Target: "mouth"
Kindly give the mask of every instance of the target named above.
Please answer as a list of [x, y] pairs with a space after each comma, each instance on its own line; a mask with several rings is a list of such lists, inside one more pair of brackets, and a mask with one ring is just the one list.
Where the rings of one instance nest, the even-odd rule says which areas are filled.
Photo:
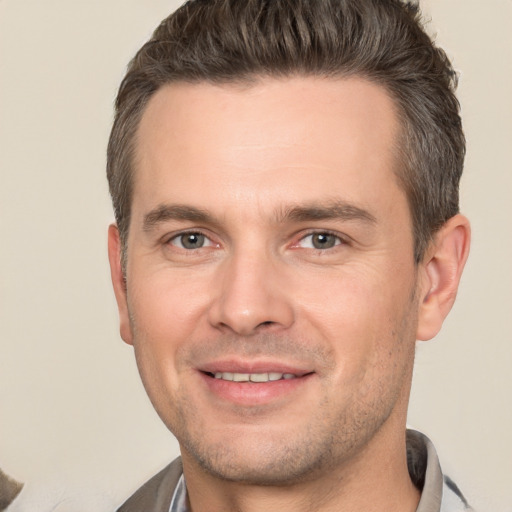
[[283, 400], [294, 399], [300, 396], [301, 391], [308, 382], [315, 376], [315, 372], [279, 364], [257, 365], [229, 363], [218, 363], [198, 371], [211, 396], [225, 403], [237, 404], [241, 406], [250, 407], [258, 405], [283, 403]]
[[206, 374], [213, 378], [231, 382], [244, 383], [242, 382], [262, 383], [273, 382], [283, 380], [293, 380], [302, 376], [291, 373], [270, 372], [266, 373], [248, 373], [226, 372], [214, 372], [216, 373], [206, 372]]

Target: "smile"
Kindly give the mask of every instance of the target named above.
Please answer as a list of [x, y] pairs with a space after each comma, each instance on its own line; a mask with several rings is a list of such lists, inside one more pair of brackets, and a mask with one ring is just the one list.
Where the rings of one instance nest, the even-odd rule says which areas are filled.
[[213, 375], [215, 379], [219, 379], [227, 381], [240, 382], [246, 382], [263, 383], [271, 381], [288, 380], [297, 378], [297, 376], [291, 373], [280, 373], [276, 372], [262, 373], [244, 373], [222, 372], [217, 372]]
[[299, 390], [304, 392], [308, 383], [314, 382], [315, 372], [307, 369], [292, 367], [283, 363], [255, 362], [251, 364], [247, 362], [217, 361], [200, 370], [198, 374], [209, 391], [209, 401], [214, 396], [221, 401], [216, 404], [225, 403], [245, 407], [261, 406], [274, 403], [284, 404], [283, 400], [290, 400], [301, 396]]

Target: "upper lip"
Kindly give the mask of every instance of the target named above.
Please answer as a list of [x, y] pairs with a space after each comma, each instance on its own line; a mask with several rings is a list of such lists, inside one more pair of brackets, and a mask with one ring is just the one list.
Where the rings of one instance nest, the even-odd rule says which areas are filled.
[[302, 376], [313, 372], [313, 370], [304, 366], [269, 360], [245, 361], [228, 359], [209, 362], [202, 365], [198, 368], [202, 372], [214, 374], [220, 372], [224, 372], [248, 374], [274, 373], [293, 374], [296, 376]]

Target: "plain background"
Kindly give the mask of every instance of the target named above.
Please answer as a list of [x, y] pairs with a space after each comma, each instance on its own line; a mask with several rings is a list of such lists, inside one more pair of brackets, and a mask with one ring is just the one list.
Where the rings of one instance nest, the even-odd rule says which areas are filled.
[[[112, 103], [127, 62], [158, 22], [177, 6], [178, 2], [129, 0], [0, 0], [0, 467], [23, 482], [74, 496], [66, 510], [87, 511], [93, 496], [102, 496], [94, 511], [110, 510], [177, 453], [177, 446], [152, 409], [140, 383], [130, 347], [120, 342], [116, 307], [110, 283], [106, 252], [106, 227], [113, 220], [104, 174], [106, 145], [112, 118]], [[512, 0], [429, 0], [422, 3], [429, 30], [448, 53], [460, 75], [459, 93], [468, 143], [467, 163], [461, 191], [462, 210], [473, 220], [473, 246], [456, 305], [441, 334], [434, 341], [419, 344], [408, 423], [428, 434], [436, 444], [443, 466], [479, 511], [512, 512], [512, 400], [512, 172], [509, 155], [512, 145]]]

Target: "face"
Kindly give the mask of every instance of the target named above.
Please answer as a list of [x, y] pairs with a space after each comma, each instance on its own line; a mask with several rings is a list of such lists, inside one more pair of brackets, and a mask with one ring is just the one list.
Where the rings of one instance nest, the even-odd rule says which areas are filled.
[[[260, 483], [294, 482], [351, 463], [388, 431], [403, 430], [411, 376], [418, 311], [411, 221], [406, 198], [395, 178], [394, 144], [399, 128], [392, 102], [384, 90], [361, 79], [292, 78], [284, 80], [264, 79], [249, 86], [198, 84], [172, 84], [161, 89], [150, 101], [142, 119], [138, 135], [132, 216], [127, 245], [126, 288], [116, 286], [124, 340], [133, 344], [142, 380], [158, 413], [180, 442], [184, 461], [223, 479]], [[111, 229], [111, 247], [117, 248], [115, 228]]]

